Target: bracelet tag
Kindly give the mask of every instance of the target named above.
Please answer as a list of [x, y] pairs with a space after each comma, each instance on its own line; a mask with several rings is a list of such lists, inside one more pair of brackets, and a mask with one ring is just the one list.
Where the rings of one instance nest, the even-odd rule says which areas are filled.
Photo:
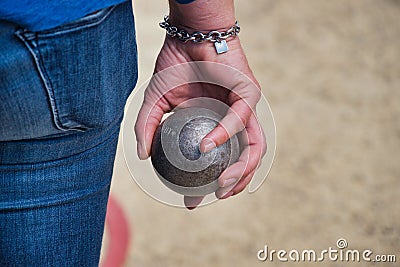
[[216, 50], [217, 54], [221, 54], [227, 52], [229, 50], [226, 40], [221, 40], [214, 42], [214, 43]]

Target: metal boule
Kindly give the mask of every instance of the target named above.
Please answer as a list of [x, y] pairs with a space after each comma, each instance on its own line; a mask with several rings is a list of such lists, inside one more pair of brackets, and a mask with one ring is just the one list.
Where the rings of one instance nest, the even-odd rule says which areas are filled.
[[156, 174], [167, 187], [180, 194], [188, 196], [203, 196], [215, 192], [218, 188], [218, 183], [217, 179], [226, 168], [238, 160], [240, 152], [238, 139], [236, 135], [223, 144], [206, 153], [200, 153], [200, 144], [202, 139], [212, 130], [217, 126], [222, 116], [211, 110], [203, 108], [185, 108], [176, 111], [160, 124], [155, 132], [152, 143], [151, 156], [151, 161]]

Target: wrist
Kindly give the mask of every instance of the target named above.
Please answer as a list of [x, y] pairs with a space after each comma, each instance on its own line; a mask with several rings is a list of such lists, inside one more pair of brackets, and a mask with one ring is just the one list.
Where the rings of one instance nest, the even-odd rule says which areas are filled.
[[170, 11], [169, 16], [171, 24], [175, 25], [188, 31], [201, 31], [224, 30], [229, 29], [235, 22], [234, 6], [232, 0], [221, 0], [210, 3], [204, 0], [197, 0], [189, 4], [184, 4], [184, 5], [176, 3], [175, 0], [170, 0]]

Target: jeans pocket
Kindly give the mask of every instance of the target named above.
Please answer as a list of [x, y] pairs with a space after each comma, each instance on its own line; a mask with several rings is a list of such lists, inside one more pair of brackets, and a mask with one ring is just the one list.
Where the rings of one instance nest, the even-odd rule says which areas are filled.
[[130, 1], [104, 9], [75, 21], [53, 29], [37, 32], [31, 32], [20, 29], [15, 33], [25, 44], [33, 56], [42, 80], [46, 88], [56, 127], [62, 131], [75, 130], [84, 130], [106, 126], [122, 117], [125, 103], [127, 98], [135, 86], [137, 79], [137, 53], [133, 15]]

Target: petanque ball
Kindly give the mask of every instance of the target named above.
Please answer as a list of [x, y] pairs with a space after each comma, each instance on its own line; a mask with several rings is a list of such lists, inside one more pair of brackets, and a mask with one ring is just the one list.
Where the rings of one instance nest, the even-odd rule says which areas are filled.
[[163, 121], [158, 127], [153, 138], [151, 153], [151, 161], [156, 174], [165, 185], [177, 193], [188, 196], [203, 196], [215, 192], [218, 188], [218, 183], [217, 179], [224, 170], [233, 163], [237, 161], [239, 156], [239, 143], [236, 135], [223, 144], [206, 153], [200, 153], [200, 144], [202, 139], [212, 130], [216, 127], [221, 119], [220, 115], [210, 110], [202, 108], [185, 108], [175, 112]]

